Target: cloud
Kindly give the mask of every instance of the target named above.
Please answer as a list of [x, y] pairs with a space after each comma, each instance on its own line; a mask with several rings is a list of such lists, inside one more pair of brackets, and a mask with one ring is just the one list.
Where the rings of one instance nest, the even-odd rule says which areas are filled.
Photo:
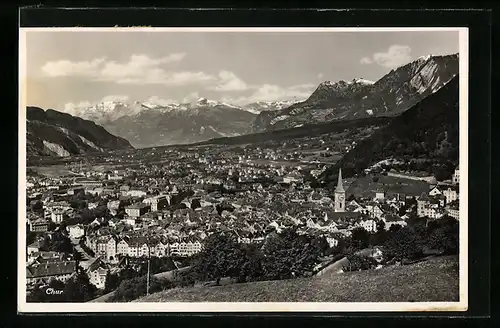
[[374, 53], [371, 58], [367, 57], [363, 57], [361, 60], [361, 64], [370, 64], [375, 63], [381, 66], [388, 68], [396, 68], [405, 64], [411, 61], [411, 48], [406, 45], [391, 45], [386, 52], [382, 52]]
[[372, 64], [373, 62], [373, 60], [368, 57], [363, 57], [360, 61], [361, 64]]
[[221, 70], [218, 75], [219, 80], [218, 84], [214, 87], [210, 87], [209, 90], [222, 91], [242, 91], [246, 90], [251, 87], [242, 80], [232, 72], [224, 70]]
[[110, 95], [105, 97], [100, 101], [103, 102], [111, 101], [118, 102], [126, 102], [129, 100], [129, 96], [125, 95]]
[[163, 57], [153, 58], [143, 54], [134, 54], [125, 62], [110, 61], [103, 57], [88, 61], [74, 62], [67, 60], [48, 62], [42, 67], [42, 71], [49, 77], [76, 77], [85, 78], [91, 81], [113, 82], [119, 84], [129, 84], [133, 85], [154, 84], [173, 86], [179, 86], [217, 80], [214, 76], [201, 72], [192, 72], [188, 71], [176, 72], [167, 71], [160, 66], [180, 61], [185, 57], [185, 53], [174, 53]]
[[43, 73], [50, 77], [78, 76], [79, 77], [95, 77], [99, 75], [99, 69], [106, 59], [103, 57], [101, 58], [97, 58], [90, 61], [86, 61], [74, 62], [67, 60], [63, 60], [48, 62], [44, 65], [43, 65], [41, 69]]
[[244, 105], [255, 102], [262, 101], [296, 100], [299, 101], [307, 99], [318, 85], [312, 84], [306, 84], [294, 85], [286, 87], [270, 84], [263, 84], [256, 89], [252, 94], [246, 97], [240, 97], [236, 98], [230, 97], [226, 97], [222, 98], [222, 101], [238, 105]]
[[172, 99], [163, 99], [157, 96], [150, 96], [146, 101], [146, 102], [157, 105], [164, 106], [174, 103], [176, 103], [176, 101]]
[[161, 70], [152, 70], [143, 76], [139, 77], [128, 77], [114, 81], [119, 84], [139, 85], [150, 84], [156, 84], [168, 86], [183, 86], [193, 84], [209, 82], [214, 80], [215, 78], [212, 76], [203, 72], [185, 72], [167, 73]]
[[78, 116], [78, 114], [80, 114], [82, 109], [92, 106], [92, 104], [88, 101], [82, 101], [78, 103], [69, 103], [65, 104], [64, 108], [64, 112], [68, 113], [69, 114]]
[[182, 103], [190, 103], [195, 101], [199, 99], [200, 97], [199, 93], [198, 92], [194, 92], [186, 96], [182, 101]]

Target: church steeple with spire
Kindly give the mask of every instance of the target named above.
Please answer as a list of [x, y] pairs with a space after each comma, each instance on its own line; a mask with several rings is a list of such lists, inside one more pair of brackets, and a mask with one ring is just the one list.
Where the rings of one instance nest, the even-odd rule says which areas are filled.
[[338, 181], [337, 186], [335, 190], [335, 212], [345, 212], [345, 191], [343, 187], [341, 169], [339, 169]]

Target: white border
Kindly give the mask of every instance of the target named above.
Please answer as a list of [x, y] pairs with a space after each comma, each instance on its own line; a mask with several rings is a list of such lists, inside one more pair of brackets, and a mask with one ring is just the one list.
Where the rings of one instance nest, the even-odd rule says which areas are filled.
[[[468, 28], [435, 27], [429, 28], [361, 28], [357, 27], [343, 28], [162, 28], [140, 27], [116, 28], [19, 28], [19, 86], [20, 106], [19, 110], [18, 179], [18, 224], [18, 312], [28, 313], [53, 312], [220, 312], [367, 312], [392, 311], [396, 312], [419, 311], [466, 311], [468, 306], [468, 252], [467, 248], [468, 220], [468, 108]], [[20, 187], [26, 184], [26, 63], [26, 32], [48, 32], [204, 32], [289, 32], [379, 32], [424, 31], [428, 32], [439, 31], [458, 31], [459, 35], [460, 113], [460, 141], [459, 145], [460, 187], [460, 253], [459, 257], [460, 293], [460, 302], [380, 303], [340, 303], [318, 302], [274, 303], [248, 303], [244, 302], [232, 303], [171, 302], [159, 303], [26, 303], [26, 271], [25, 267], [26, 231], [26, 189]]]
[[208, 28], [188, 27], [146, 27], [138, 26], [136, 27], [114, 27], [106, 28], [84, 27], [65, 27], [21, 28], [19, 29], [28, 32], [145, 32], [149, 33], [154, 32], [180, 32], [184, 33], [189, 32], [198, 32], [211, 33], [230, 32], [239, 33], [243, 32], [262, 33], [276, 32], [297, 33], [301, 33], [305, 32], [309, 33], [354, 32], [352, 33], [363, 32], [415, 32], [420, 31], [424, 32], [451, 31], [457, 31], [465, 28], [443, 27], [400, 27], [396, 28], [392, 27], [378, 27], [374, 28], [360, 27], [349, 27], [345, 28], [337, 27], [323, 27], [319, 28], [315, 27], [302, 28], [296, 27], [219, 27]]

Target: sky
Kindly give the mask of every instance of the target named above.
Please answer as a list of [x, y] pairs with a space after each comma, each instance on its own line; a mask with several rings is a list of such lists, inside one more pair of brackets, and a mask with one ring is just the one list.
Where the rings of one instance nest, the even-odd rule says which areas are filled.
[[454, 54], [459, 52], [459, 31], [323, 32], [179, 32], [28, 31], [26, 37], [27, 105], [70, 112], [76, 107], [87, 107], [103, 101], [114, 100], [129, 102], [138, 101], [148, 101], [157, 103], [190, 102], [201, 97], [241, 105], [257, 101], [292, 100], [302, 100], [307, 98], [321, 82], [328, 80], [333, 82], [358, 78], [376, 81], [393, 69], [408, 63], [421, 56]]

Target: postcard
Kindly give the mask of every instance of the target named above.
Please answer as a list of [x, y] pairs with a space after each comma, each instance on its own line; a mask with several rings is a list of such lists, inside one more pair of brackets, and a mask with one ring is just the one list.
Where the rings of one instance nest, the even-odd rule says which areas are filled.
[[167, 28], [133, 27], [129, 28], [20, 28], [19, 189], [18, 312], [227, 312], [466, 311], [468, 306], [467, 246], [468, 116], [468, 28]]

